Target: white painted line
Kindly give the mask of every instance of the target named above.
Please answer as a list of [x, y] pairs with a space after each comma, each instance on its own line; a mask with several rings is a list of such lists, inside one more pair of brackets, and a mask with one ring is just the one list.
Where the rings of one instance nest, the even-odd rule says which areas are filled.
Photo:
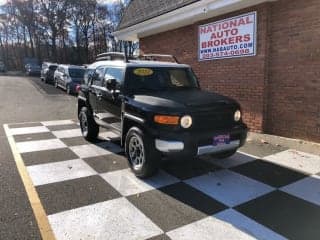
[[71, 120], [58, 120], [56, 121], [48, 121], [40, 122], [45, 126], [52, 126], [65, 125], [74, 124], [76, 123]]
[[13, 137], [9, 135], [9, 129], [8, 125], [4, 125], [4, 129], [6, 134], [8, 138], [9, 145], [10, 145], [17, 168], [23, 183], [31, 206], [38, 226], [42, 239], [55, 240], [55, 238], [47, 217], [43, 206], [41, 202], [37, 192], [27, 171], [26, 167], [21, 156], [18, 151]]
[[81, 130], [79, 129], [70, 129], [72, 130], [68, 130], [54, 131], [52, 132], [56, 137], [61, 139], [65, 138], [69, 138], [78, 137], [82, 136]]
[[305, 178], [301, 180], [281, 188], [280, 190], [281, 190], [287, 193], [315, 204], [320, 206], [320, 176], [316, 175], [313, 175], [313, 176]]
[[196, 239], [207, 240], [217, 239], [218, 240], [222, 239], [235, 240], [263, 239], [268, 240], [282, 240], [287, 239], [241, 214], [232, 209], [228, 209], [215, 215], [190, 224], [177, 229], [171, 231], [166, 234], [173, 240], [192, 240]]
[[222, 170], [214, 172], [208, 174], [193, 178], [185, 181], [186, 183], [210, 196], [215, 199], [231, 207], [235, 206], [253, 199], [268, 193], [274, 190], [274, 188], [262, 183], [239, 174], [228, 170]]
[[49, 132], [50, 130], [44, 126], [38, 126], [36, 127], [30, 127], [14, 128], [10, 128], [9, 131], [9, 136], [20, 135], [27, 134], [31, 134], [40, 133]]
[[263, 159], [288, 168], [309, 174], [310, 175], [315, 174], [320, 172], [320, 156], [315, 155], [298, 151], [290, 149], [279, 153], [264, 157]]
[[99, 136], [100, 137], [104, 139], [109, 139], [111, 140], [120, 139], [120, 136], [119, 135], [114, 133], [115, 132], [108, 131], [106, 132], [100, 133]]
[[190, 224], [189, 224], [177, 229], [171, 231], [166, 234], [173, 240], [218, 240], [222, 239], [235, 240], [252, 240], [257, 239], [245, 233], [228, 223], [212, 217], [208, 217]]
[[268, 228], [258, 223], [244, 215], [232, 209], [228, 209], [224, 211], [217, 213], [214, 217], [230, 225], [233, 227], [238, 229], [245, 233], [254, 237], [257, 239], [276, 240], [285, 240], [286, 238], [282, 236]]
[[172, 176], [165, 172], [161, 171], [156, 175], [150, 178], [143, 180], [139, 179], [132, 173], [130, 169], [125, 169], [123, 170], [117, 171], [101, 174], [101, 177], [105, 179], [108, 183], [124, 196], [127, 196], [140, 193], [175, 183], [180, 181], [178, 179]]
[[61, 140], [57, 139], [50, 139], [48, 140], [28, 141], [24, 142], [20, 142], [16, 143], [19, 153], [26, 153], [31, 152], [48, 150], [65, 148], [67, 147]]
[[162, 233], [162, 230], [158, 227], [126, 199], [124, 197], [112, 200], [67, 211], [48, 216], [57, 240], [63, 240], [93, 239], [98, 240], [114, 240], [123, 239], [128, 240], [147, 239]]
[[111, 148], [107, 150], [101, 146], [90, 144], [88, 145], [83, 145], [70, 147], [71, 150], [81, 158], [86, 158], [99, 156], [106, 155], [119, 152], [118, 149], [113, 149]]
[[35, 186], [64, 181], [78, 178], [85, 177], [97, 174], [90, 166], [80, 159], [71, 160], [60, 162], [51, 163], [31, 166], [27, 167], [28, 172]]

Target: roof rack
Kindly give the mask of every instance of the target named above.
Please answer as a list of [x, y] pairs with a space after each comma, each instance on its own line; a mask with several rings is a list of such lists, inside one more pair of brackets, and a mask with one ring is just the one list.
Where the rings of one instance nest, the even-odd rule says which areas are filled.
[[177, 58], [173, 55], [163, 54], [146, 54], [138, 56], [139, 59], [150, 60], [148, 61], [153, 61], [157, 58], [172, 58], [175, 62], [179, 64], [179, 62]]
[[97, 55], [96, 61], [113, 60], [125, 60], [123, 61], [128, 62], [128, 55], [127, 57], [126, 53], [120, 52], [109, 52], [105, 53], [102, 53]]
[[102, 53], [97, 55], [96, 61], [101, 61], [108, 60], [112, 61], [113, 60], [122, 60], [126, 62], [129, 62], [130, 59], [137, 59], [141, 60], [154, 61], [158, 58], [170, 58], [176, 61], [174, 62], [179, 64], [179, 62], [177, 58], [173, 55], [161, 54], [147, 54], [136, 56], [134, 56], [128, 57], [126, 53], [120, 52], [105, 52], [107, 53]]

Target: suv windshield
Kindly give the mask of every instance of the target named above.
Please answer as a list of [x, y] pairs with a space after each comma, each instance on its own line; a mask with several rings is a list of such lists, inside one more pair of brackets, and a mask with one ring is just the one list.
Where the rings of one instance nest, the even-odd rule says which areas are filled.
[[72, 78], [83, 78], [84, 76], [85, 71], [84, 69], [70, 68], [69, 69], [69, 76]]
[[198, 88], [198, 84], [196, 78], [194, 74], [190, 68], [183, 68], [161, 67], [131, 67], [127, 69], [127, 80], [126, 80], [129, 89], [139, 91], [139, 90], [152, 91], [166, 90], [175, 89]]

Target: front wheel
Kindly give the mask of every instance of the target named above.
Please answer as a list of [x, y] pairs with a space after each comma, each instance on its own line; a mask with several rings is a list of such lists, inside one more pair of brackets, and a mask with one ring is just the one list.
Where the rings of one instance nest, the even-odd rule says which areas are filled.
[[80, 126], [82, 134], [85, 139], [89, 141], [94, 141], [98, 137], [99, 131], [99, 127], [96, 123], [91, 113], [88, 109], [87, 107], [83, 107], [80, 112], [79, 114]]
[[58, 88], [58, 83], [57, 79], [54, 79], [54, 82], [55, 88]]
[[151, 176], [155, 174], [158, 170], [161, 156], [159, 152], [155, 149], [153, 141], [150, 137], [143, 133], [140, 129], [136, 127], [132, 127], [128, 132], [126, 137], [125, 146], [125, 150], [129, 165], [134, 174], [138, 177], [142, 178], [146, 178]]

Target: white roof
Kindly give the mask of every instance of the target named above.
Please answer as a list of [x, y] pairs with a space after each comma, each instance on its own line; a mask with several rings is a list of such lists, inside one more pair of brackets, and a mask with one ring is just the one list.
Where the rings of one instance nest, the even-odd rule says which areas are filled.
[[111, 60], [108, 60], [104, 61], [99, 61], [92, 64], [87, 67], [90, 69], [94, 69], [100, 66], [105, 66], [124, 67], [128, 66], [135, 67], [171, 67], [180, 68], [191, 67], [188, 65], [184, 64], [180, 64], [171, 62], [155, 61], [151, 61], [133, 60], [129, 60], [129, 62], [125, 62], [122, 60], [117, 60], [109, 61]]
[[84, 66], [73, 65], [61, 64], [60, 63], [59, 67], [72, 68], [80, 69], [84, 69]]

